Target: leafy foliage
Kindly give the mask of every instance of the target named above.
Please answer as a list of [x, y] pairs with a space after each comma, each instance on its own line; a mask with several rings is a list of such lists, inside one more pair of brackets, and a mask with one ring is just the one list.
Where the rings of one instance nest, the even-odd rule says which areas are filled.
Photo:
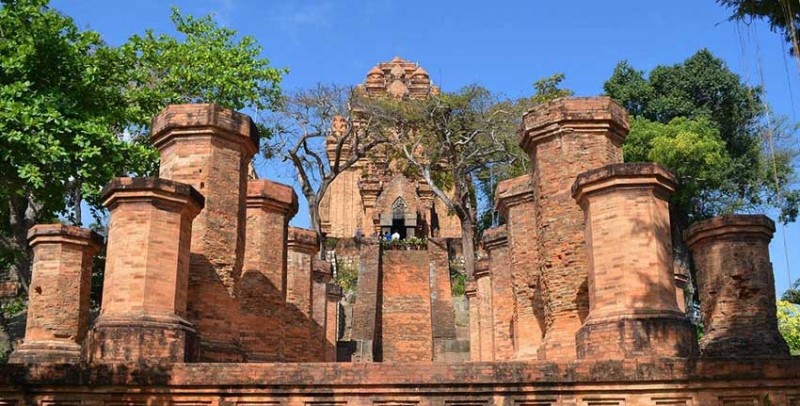
[[344, 292], [355, 292], [357, 287], [358, 275], [358, 269], [354, 266], [347, 263], [341, 262], [337, 264], [337, 273], [334, 279], [334, 283], [341, 287]]
[[142, 36], [134, 35], [119, 49], [128, 68], [125, 73], [128, 83], [124, 95], [131, 107], [128, 113], [129, 124], [146, 128], [155, 114], [169, 104], [184, 103], [213, 102], [234, 110], [246, 108], [261, 110], [273, 108], [280, 97], [280, 81], [287, 70], [270, 67], [269, 60], [260, 56], [262, 49], [250, 35], [237, 40], [236, 31], [217, 25], [210, 15], [199, 18], [181, 15], [177, 8], [173, 8], [171, 19], [182, 39], [163, 34], [157, 36], [153, 30], [147, 30]]
[[800, 355], [800, 306], [796, 304], [786, 301], [780, 299], [777, 303], [777, 309], [778, 328], [788, 345], [793, 356], [794, 355]]
[[788, 189], [795, 177], [793, 162], [796, 153], [777, 142], [773, 155], [768, 152], [767, 133], [779, 141], [787, 135], [781, 127], [767, 127], [762, 100], [762, 88], [748, 86], [707, 50], [701, 50], [681, 64], [655, 67], [647, 76], [624, 61], [618, 64], [610, 79], [604, 85], [605, 92], [621, 103], [636, 118], [632, 121], [630, 134], [624, 146], [626, 161], [655, 161], [666, 165], [681, 178], [681, 183], [675, 197], [678, 219], [685, 224], [693, 220], [732, 211], [762, 210], [767, 207], [780, 208], [782, 221], [793, 221], [797, 215], [798, 191]]
[[516, 141], [509, 131], [518, 119], [513, 109], [504, 108], [510, 104], [480, 86], [472, 85], [455, 92], [434, 95], [422, 100], [403, 100], [394, 103], [395, 133], [401, 135], [397, 141], [397, 150], [401, 152], [398, 164], [413, 172], [426, 182], [433, 192], [459, 220], [462, 231], [462, 246], [468, 278], [473, 275], [477, 234], [477, 205], [476, 176], [482, 171], [501, 162], [507, 162], [514, 157], [509, 152]]
[[717, 0], [717, 3], [733, 10], [733, 13], [730, 18], [732, 20], [748, 22], [752, 19], [763, 19], [768, 22], [772, 31], [779, 32], [783, 34], [786, 41], [797, 46], [797, 38], [800, 37], [800, 6], [788, 0]]
[[795, 304], [800, 305], [800, 278], [793, 283], [791, 287], [784, 292], [781, 298], [783, 300]]

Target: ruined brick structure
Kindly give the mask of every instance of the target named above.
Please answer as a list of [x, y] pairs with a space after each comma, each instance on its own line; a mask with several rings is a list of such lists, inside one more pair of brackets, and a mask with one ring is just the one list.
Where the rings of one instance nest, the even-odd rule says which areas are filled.
[[[791, 357], [775, 323], [775, 294], [768, 247], [775, 225], [764, 216], [723, 216], [695, 224], [685, 235], [695, 261], [706, 333], [698, 346], [694, 328], [681, 311], [673, 261], [668, 208], [676, 178], [657, 164], [622, 164], [620, 146], [627, 132], [627, 113], [608, 98], [577, 98], [552, 101], [526, 113], [521, 143], [531, 156], [533, 173], [499, 184], [496, 201], [507, 222], [483, 235], [484, 254], [465, 290], [469, 301], [469, 354], [455, 327], [448, 269], [459, 241], [435, 237], [415, 250], [385, 250], [376, 238], [349, 243], [359, 276], [350, 342], [339, 342], [341, 288], [331, 284], [332, 264], [319, 260], [316, 233], [287, 225], [297, 209], [297, 197], [290, 187], [266, 180], [246, 180], [247, 164], [258, 142], [254, 126], [247, 116], [210, 105], [170, 106], [153, 125], [154, 140], [161, 153], [161, 178], [115, 178], [102, 193], [111, 214], [103, 301], [99, 317], [89, 326], [89, 265], [102, 241], [88, 230], [60, 225], [39, 225], [29, 232], [35, 260], [25, 343], [12, 354], [12, 363], [0, 367], [0, 405], [122, 405], [485, 406], [800, 405], [800, 359]], [[366, 87], [402, 93], [401, 85], [377, 86], [380, 67]], [[422, 88], [412, 77], [403, 84], [410, 93]], [[337, 356], [336, 344], [347, 344], [347, 358]]]
[[[320, 213], [323, 231], [329, 236], [340, 238], [353, 237], [357, 227], [366, 235], [398, 231], [402, 237], [461, 237], [460, 223], [455, 215], [449, 213], [445, 205], [433, 192], [423, 179], [411, 179], [403, 175], [389, 158], [391, 151], [380, 149], [371, 159], [364, 158], [338, 176], [330, 186], [320, 205]], [[369, 71], [364, 82], [356, 90], [369, 97], [422, 98], [439, 92], [439, 88], [433, 85], [427, 72], [417, 64], [397, 57], [388, 62], [380, 63]], [[333, 131], [328, 143], [328, 160], [335, 162], [336, 122]]]

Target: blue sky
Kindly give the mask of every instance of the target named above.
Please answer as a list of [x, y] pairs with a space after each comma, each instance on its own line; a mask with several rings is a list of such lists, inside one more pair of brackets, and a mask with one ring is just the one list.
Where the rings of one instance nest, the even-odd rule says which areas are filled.
[[[776, 112], [796, 122], [800, 100], [798, 63], [787, 55], [782, 40], [763, 23], [737, 24], [726, 21], [729, 12], [710, 0], [675, 0], [666, 2], [622, 0], [564, 2], [528, 0], [498, 2], [474, 1], [419, 1], [205, 0], [165, 2], [156, 0], [117, 1], [89, 0], [56, 0], [51, 5], [76, 19], [80, 27], [98, 30], [109, 44], [121, 44], [131, 35], [152, 27], [159, 32], [172, 33], [169, 4], [177, 6], [184, 12], [196, 15], [214, 13], [218, 22], [257, 39], [274, 66], [291, 68], [284, 82], [284, 89], [304, 88], [318, 83], [359, 84], [373, 64], [399, 56], [420, 63], [443, 90], [454, 90], [474, 82], [513, 97], [531, 94], [533, 81], [559, 71], [566, 74], [565, 86], [581, 96], [602, 94], [602, 86], [618, 61], [626, 59], [636, 68], [648, 70], [656, 65], [678, 63], [702, 48], [708, 48], [751, 84], [759, 84], [763, 75], [767, 100]], [[787, 258], [793, 279], [800, 277], [800, 225], [794, 224], [779, 228], [771, 247], [778, 293], [788, 287]], [[260, 163], [259, 174], [291, 183], [289, 171]], [[292, 221], [296, 226], [308, 225], [305, 209]]]

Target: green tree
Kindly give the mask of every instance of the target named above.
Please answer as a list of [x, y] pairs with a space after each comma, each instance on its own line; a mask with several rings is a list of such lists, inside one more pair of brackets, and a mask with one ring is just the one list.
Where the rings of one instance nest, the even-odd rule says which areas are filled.
[[787, 0], [717, 0], [717, 3], [732, 10], [733, 12], [729, 19], [736, 21], [749, 21], [752, 19], [762, 19], [768, 22], [772, 31], [779, 32], [784, 35], [785, 40], [790, 43], [796, 48], [798, 47], [798, 38], [800, 38], [800, 4]]
[[777, 311], [778, 327], [780, 332], [787, 343], [792, 355], [800, 355], [800, 307], [796, 304], [782, 300], [777, 301]]
[[433, 95], [423, 100], [404, 100], [396, 103], [396, 134], [402, 134], [397, 141], [401, 165], [405, 165], [406, 171], [410, 176], [417, 176], [425, 181], [434, 193], [459, 220], [462, 231], [462, 245], [467, 279], [473, 278], [477, 235], [477, 204], [476, 175], [490, 166], [512, 159], [509, 152], [516, 141], [513, 129], [519, 117], [512, 108], [508, 110], [509, 102], [502, 100], [484, 88], [473, 85], [464, 88], [457, 92]]
[[[761, 88], [748, 86], [719, 59], [706, 50], [701, 50], [680, 64], [656, 67], [647, 76], [624, 61], [618, 64], [611, 77], [604, 85], [605, 92], [625, 106], [635, 118], [632, 122], [630, 134], [624, 148], [626, 161], [655, 161], [666, 165], [680, 176], [682, 181], [676, 196], [675, 217], [681, 229], [695, 220], [727, 212], [777, 208], [781, 210], [781, 221], [793, 221], [797, 215], [798, 191], [789, 189], [795, 179], [793, 164], [795, 153], [776, 142], [777, 148], [771, 151], [765, 139], [781, 140], [786, 135], [780, 127], [767, 125]], [[682, 147], [685, 152], [709, 154], [702, 157], [682, 157], [680, 153], [668, 153]], [[701, 145], [690, 145], [702, 139]], [[666, 134], [657, 135], [662, 129]]]
[[800, 305], [800, 279], [797, 279], [790, 288], [785, 291], [781, 297], [782, 300], [788, 302], [798, 305]]
[[131, 106], [127, 112], [125, 125], [146, 131], [152, 117], [168, 104], [212, 102], [234, 110], [249, 108], [257, 111], [273, 109], [281, 96], [280, 82], [287, 69], [272, 68], [268, 59], [261, 57], [262, 49], [250, 35], [237, 39], [236, 31], [217, 25], [210, 15], [199, 18], [183, 16], [177, 8], [173, 8], [171, 18], [179, 37], [175, 37], [164, 34], [157, 35], [153, 30], [148, 30], [142, 35], [134, 35], [120, 48], [127, 70], [123, 72], [128, 84], [124, 90], [124, 97]]
[[104, 43], [97, 32], [79, 30], [72, 19], [49, 7], [47, 0], [3, 0], [0, 12], [0, 185], [0, 264], [3, 274], [0, 280], [17, 279], [25, 292], [30, 278], [30, 252], [26, 238], [28, 230], [37, 222], [65, 221], [80, 224], [82, 201], [86, 200], [93, 209], [99, 208], [98, 193], [113, 176], [153, 173], [158, 157], [145, 136], [150, 118], [171, 102], [214, 102], [233, 109], [249, 108], [258, 109], [271, 108], [279, 97], [281, 77], [286, 70], [271, 68], [251, 36], [236, 40], [235, 31], [219, 27], [208, 17], [196, 19], [173, 10], [172, 18], [182, 39], [146, 32], [144, 36], [134, 36], [124, 46], [113, 48]]

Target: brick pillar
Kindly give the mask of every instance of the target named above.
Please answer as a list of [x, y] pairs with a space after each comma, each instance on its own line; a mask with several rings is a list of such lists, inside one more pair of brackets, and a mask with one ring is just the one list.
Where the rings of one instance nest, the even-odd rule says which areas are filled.
[[621, 144], [628, 132], [628, 119], [624, 109], [607, 97], [591, 98], [564, 98], [540, 105], [527, 112], [523, 119], [523, 131], [520, 145], [529, 155], [533, 164], [533, 187], [536, 200], [536, 238], [528, 242], [536, 245], [542, 299], [544, 303], [545, 332], [543, 342], [539, 349], [539, 359], [567, 361], [576, 359], [575, 334], [589, 310], [587, 278], [588, 263], [584, 235], [584, 217], [582, 211], [571, 198], [570, 187], [579, 173], [611, 163], [622, 162]]
[[288, 235], [288, 256], [286, 309], [284, 313], [285, 338], [284, 349], [284, 359], [288, 362], [305, 362], [313, 360], [314, 354], [309, 349], [313, 348], [312, 341], [312, 258], [318, 251], [318, 245], [316, 233], [311, 230], [290, 227]]
[[337, 362], [337, 346], [339, 331], [339, 303], [342, 298], [342, 288], [336, 284], [330, 283], [326, 285], [326, 311], [325, 342], [325, 356], [324, 360], [327, 362]]
[[477, 287], [475, 281], [467, 281], [465, 287], [465, 295], [468, 301], [469, 311], [469, 331], [470, 353], [470, 361], [481, 361], [481, 345], [480, 341], [481, 337], [480, 332], [480, 303], [477, 294]]
[[320, 362], [325, 360], [327, 336], [326, 336], [328, 307], [327, 292], [327, 286], [332, 277], [331, 264], [318, 258], [314, 258], [312, 262], [312, 340], [313, 348], [316, 353], [314, 360]]
[[769, 254], [769, 245], [775, 229], [773, 221], [763, 215], [726, 215], [698, 222], [689, 227], [686, 233], [686, 240], [692, 252], [697, 271], [697, 278], [704, 332], [700, 345], [701, 354], [708, 356], [785, 356], [789, 354], [787, 345], [777, 329], [775, 288], [773, 272]]
[[102, 306], [90, 339], [87, 353], [91, 362], [185, 362], [194, 358], [196, 350], [196, 331], [186, 319], [190, 248], [192, 233], [192, 221], [203, 208], [204, 198], [192, 186], [158, 178], [118, 178], [111, 181], [102, 192], [104, 204], [110, 211], [110, 219]]
[[531, 174], [503, 181], [498, 184], [496, 196], [496, 207], [506, 219], [508, 259], [510, 269], [511, 287], [505, 294], [512, 292], [513, 319], [511, 329], [514, 339], [514, 359], [537, 359], [537, 352], [542, 340], [544, 320], [544, 311], [539, 283], [541, 273], [538, 268], [536, 204]]
[[441, 361], [445, 359], [450, 346], [456, 338], [455, 314], [453, 304], [452, 291], [449, 267], [449, 240], [442, 238], [428, 238], [427, 250], [429, 257], [429, 269], [431, 293], [430, 299], [432, 328], [434, 347], [434, 361]]
[[589, 260], [588, 286], [591, 312], [577, 334], [577, 354], [580, 359], [616, 359], [643, 356], [683, 357], [696, 354], [696, 338], [694, 328], [677, 306], [675, 292], [669, 210], [669, 200], [676, 186], [676, 180], [667, 170], [656, 164], [645, 163], [641, 164], [612, 164], [580, 174], [572, 187], [573, 195], [585, 214], [586, 222], [585, 234]]
[[515, 358], [513, 329], [514, 325], [514, 301], [512, 293], [512, 277], [508, 254], [508, 242], [506, 226], [485, 230], [483, 236], [483, 244], [489, 255], [489, 271], [491, 275], [493, 332], [494, 354], [494, 360], [511, 360]]
[[257, 127], [246, 115], [211, 104], [170, 105], [154, 119], [152, 127], [152, 143], [161, 153], [160, 177], [190, 184], [206, 197], [206, 205], [193, 224], [188, 306], [188, 318], [194, 325], [200, 336], [199, 360], [205, 362], [235, 362], [244, 360], [239, 340], [238, 318], [239, 306], [237, 294], [238, 280], [241, 275], [245, 247], [247, 178], [248, 166], [259, 145]]
[[81, 347], [87, 334], [89, 314], [92, 260], [102, 244], [102, 237], [87, 229], [59, 224], [35, 225], [28, 233], [28, 240], [33, 251], [32, 278], [30, 286], [25, 341], [10, 357], [9, 363], [80, 363]]
[[481, 258], [476, 261], [475, 270], [475, 275], [477, 295], [477, 299], [479, 303], [480, 330], [480, 361], [490, 361], [494, 360], [494, 330], [492, 302], [492, 285], [489, 262], [487, 258]]
[[242, 275], [239, 282], [240, 314], [240, 334], [242, 346], [246, 352], [248, 361], [269, 362], [281, 361], [283, 354], [283, 328], [281, 316], [283, 311], [286, 297], [287, 249], [288, 222], [298, 210], [297, 197], [292, 187], [267, 180], [260, 179], [248, 181], [246, 249]]

